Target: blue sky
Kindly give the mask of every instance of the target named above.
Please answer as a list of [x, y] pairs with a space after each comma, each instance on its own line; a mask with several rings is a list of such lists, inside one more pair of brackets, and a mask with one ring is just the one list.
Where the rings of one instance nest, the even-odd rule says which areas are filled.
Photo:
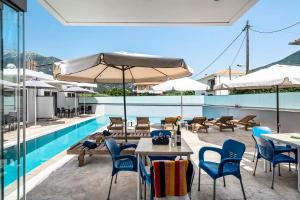
[[[28, 11], [26, 15], [26, 49], [47, 56], [53, 56], [63, 59], [69, 59], [104, 51], [109, 52], [122, 51], [142, 53], [184, 58], [188, 64], [194, 69], [195, 73], [199, 72], [211, 62], [231, 41], [242, 29], [248, 18], [253, 28], [265, 31], [277, 29], [293, 24], [300, 20], [300, 15], [299, 10], [300, 4], [300, 0], [261, 0], [242, 17], [231, 26], [185, 26], [163, 27], [78, 27], [64, 26], [55, 19], [35, 0], [28, 0]], [[294, 46], [288, 45], [288, 42], [300, 37], [300, 25], [282, 32], [274, 34], [261, 34], [250, 31], [250, 65], [252, 69], [283, 58], [292, 53], [300, 50], [300, 46]], [[205, 72], [198, 76], [200, 77], [218, 70], [226, 68], [230, 65], [237, 50], [241, 44], [243, 37], [241, 37], [230, 49], [227, 53]], [[235, 63], [236, 64], [245, 64], [245, 50], [244, 46]]]

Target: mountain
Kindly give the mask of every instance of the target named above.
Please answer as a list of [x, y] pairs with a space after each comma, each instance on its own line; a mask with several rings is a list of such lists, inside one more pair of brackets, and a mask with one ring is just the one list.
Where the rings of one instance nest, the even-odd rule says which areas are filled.
[[[25, 60], [28, 66], [28, 62], [34, 63], [35, 65], [39, 66], [38, 69], [40, 71], [44, 72], [44, 73], [52, 75], [52, 64], [55, 62], [61, 61], [60, 59], [52, 56], [47, 57], [40, 54], [34, 52], [26, 51], [25, 54]], [[18, 59], [17, 55], [18, 55], [16, 51], [14, 50], [4, 50], [4, 56], [3, 54], [4, 62], [4, 66], [12, 66], [13, 64], [11, 63], [17, 63], [17, 59]]]
[[252, 71], [252, 72], [262, 69], [269, 67], [276, 64], [289, 65], [299, 65], [300, 68], [300, 51], [298, 51], [284, 58], [283, 59], [276, 62], [274, 62], [264, 66], [256, 68], [250, 71]]

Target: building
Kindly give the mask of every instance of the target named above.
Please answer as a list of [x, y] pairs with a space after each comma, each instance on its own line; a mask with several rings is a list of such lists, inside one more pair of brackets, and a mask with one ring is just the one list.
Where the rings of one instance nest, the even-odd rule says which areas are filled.
[[[208, 95], [228, 95], [229, 91], [227, 90], [214, 90], [214, 86], [217, 84], [220, 84], [226, 81], [230, 80], [230, 75], [232, 80], [233, 79], [234, 79], [245, 74], [245, 73], [238, 70], [234, 70], [224, 69], [222, 70], [220, 70], [212, 74], [208, 75], [206, 75], [202, 78], [197, 81], [199, 81], [209, 86], [209, 90], [205, 93]], [[231, 70], [231, 75], [230, 73]]]
[[138, 95], [146, 93], [155, 94], [161, 94], [164, 92], [160, 91], [154, 91], [152, 87], [156, 85], [160, 83], [158, 82], [143, 82], [141, 83], [134, 83], [134, 89], [133, 91]]
[[297, 39], [289, 43], [289, 45], [300, 45], [300, 38], [298, 39]]

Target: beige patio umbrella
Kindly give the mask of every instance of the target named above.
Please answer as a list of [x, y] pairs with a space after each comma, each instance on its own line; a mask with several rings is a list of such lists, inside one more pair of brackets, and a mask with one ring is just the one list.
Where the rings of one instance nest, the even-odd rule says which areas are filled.
[[[93, 83], [122, 83], [123, 85], [124, 117], [127, 121], [126, 106], [125, 87], [125, 83], [152, 82], [157, 81], [164, 81], [189, 76], [192, 74], [192, 70], [188, 67], [183, 59], [179, 58], [169, 58], [151, 55], [141, 54], [134, 54], [123, 52], [118, 53], [101, 53], [76, 59], [62, 61], [55, 63], [53, 69], [54, 77], [60, 80]], [[125, 139], [127, 142], [127, 123], [125, 123]]]

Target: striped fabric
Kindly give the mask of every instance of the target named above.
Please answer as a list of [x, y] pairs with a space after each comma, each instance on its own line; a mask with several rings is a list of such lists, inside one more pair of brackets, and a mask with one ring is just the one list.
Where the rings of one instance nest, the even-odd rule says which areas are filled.
[[171, 197], [177, 197], [186, 196], [191, 190], [191, 184], [193, 173], [193, 166], [190, 160], [178, 160], [176, 161], [154, 161], [152, 165], [153, 165], [153, 175], [154, 191], [154, 195], [156, 198]]

